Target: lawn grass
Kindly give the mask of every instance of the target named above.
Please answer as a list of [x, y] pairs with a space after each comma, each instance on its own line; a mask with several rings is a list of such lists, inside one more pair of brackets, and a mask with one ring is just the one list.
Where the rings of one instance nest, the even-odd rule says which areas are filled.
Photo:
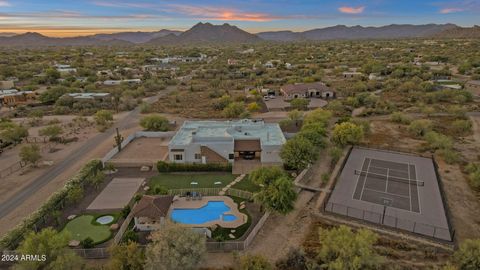
[[[235, 179], [238, 176], [227, 173], [194, 173], [190, 174], [186, 173], [162, 173], [149, 179], [149, 185], [151, 190], [155, 189], [155, 187], [161, 187], [165, 189], [172, 189], [195, 188], [220, 188], [224, 187]], [[198, 182], [198, 185], [191, 185], [191, 182]], [[218, 185], [213, 184], [216, 182], [223, 182]]]
[[254, 193], [259, 191], [261, 187], [257, 185], [251, 181], [249, 175], [246, 176], [246, 177], [239, 182], [232, 186], [232, 188], [241, 190], [248, 191]]
[[108, 225], [100, 225], [94, 224], [95, 216], [91, 215], [83, 215], [74, 219], [67, 223], [63, 230], [69, 232], [72, 238], [76, 240], [81, 241], [89, 237], [93, 240], [95, 244], [101, 243], [109, 239], [112, 235]]

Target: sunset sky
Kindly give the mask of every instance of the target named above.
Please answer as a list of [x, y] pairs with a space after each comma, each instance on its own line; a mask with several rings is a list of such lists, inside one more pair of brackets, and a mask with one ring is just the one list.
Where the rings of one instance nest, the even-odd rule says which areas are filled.
[[480, 0], [441, 1], [427, 0], [367, 0], [363, 1], [297, 0], [237, 0], [233, 1], [167, 0], [163, 1], [143, 0], [136, 1], [130, 0], [71, 0], [65, 1], [45, 0], [0, 0], [0, 32], [22, 33], [32, 31], [51, 36], [71, 36], [124, 31], [153, 31], [163, 29], [185, 30], [200, 21], [218, 24], [228, 22], [253, 33], [274, 30], [290, 30], [299, 31], [341, 24], [348, 25], [378, 26], [395, 23], [399, 24], [454, 23], [463, 26], [470, 26], [480, 23]]

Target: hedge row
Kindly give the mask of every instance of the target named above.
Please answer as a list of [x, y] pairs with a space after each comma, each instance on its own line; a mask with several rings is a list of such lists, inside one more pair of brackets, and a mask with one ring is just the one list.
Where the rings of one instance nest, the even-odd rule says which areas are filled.
[[25, 235], [27, 235], [29, 231], [38, 230], [37, 226], [42, 225], [55, 210], [62, 210], [65, 205], [65, 199], [70, 190], [80, 185], [83, 187], [86, 183], [90, 175], [95, 175], [102, 167], [102, 162], [99, 160], [92, 160], [83, 167], [78, 173], [68, 180], [64, 187], [50, 196], [50, 198], [40, 208], [25, 219], [0, 239], [0, 248], [16, 249]]
[[232, 163], [208, 163], [210, 164], [192, 163], [187, 164], [181, 163], [171, 163], [163, 161], [159, 161], [157, 164], [157, 168], [159, 172], [196, 172], [219, 171], [232, 172]]

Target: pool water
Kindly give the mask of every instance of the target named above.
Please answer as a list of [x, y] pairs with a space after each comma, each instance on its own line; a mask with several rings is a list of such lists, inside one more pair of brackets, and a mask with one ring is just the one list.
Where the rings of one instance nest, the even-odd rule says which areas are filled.
[[100, 224], [104, 225], [112, 223], [114, 219], [114, 217], [109, 215], [105, 215], [107, 216], [102, 216], [96, 219], [96, 223], [97, 222]]
[[218, 220], [222, 220], [228, 222], [236, 221], [237, 217], [230, 214], [223, 214], [232, 210], [222, 201], [209, 201], [206, 205], [200, 208], [196, 209], [182, 209], [178, 208], [173, 210], [171, 215], [171, 219], [176, 222], [186, 224], [195, 225]]

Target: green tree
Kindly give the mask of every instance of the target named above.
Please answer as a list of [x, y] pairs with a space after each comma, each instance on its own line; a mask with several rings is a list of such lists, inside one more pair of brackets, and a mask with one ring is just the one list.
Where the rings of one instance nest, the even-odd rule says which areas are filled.
[[124, 243], [119, 245], [115, 245], [110, 247], [109, 251], [111, 255], [111, 258], [107, 267], [108, 269], [115, 270], [143, 270], [145, 261], [144, 254], [139, 246], [136, 242], [128, 241], [128, 243]]
[[145, 269], [150, 270], [160, 270], [183, 269], [187, 270], [194, 269], [198, 266], [206, 251], [205, 236], [202, 235], [195, 232], [189, 228], [176, 224], [169, 223], [160, 230], [156, 231], [151, 234], [152, 242], [146, 247], [146, 262]]
[[57, 82], [57, 78], [58, 80], [61, 76], [60, 72], [53, 68], [47, 68], [45, 71], [45, 78], [49, 83], [54, 84]]
[[273, 266], [269, 263], [267, 259], [266, 260], [263, 256], [257, 255], [251, 255], [247, 254], [242, 256], [239, 259], [239, 269], [242, 270], [272, 270]]
[[291, 99], [290, 105], [293, 110], [299, 110], [304, 111], [308, 109], [308, 106], [310, 102], [310, 100], [302, 98], [296, 98], [292, 100]]
[[52, 104], [54, 103], [61, 97], [65, 94], [69, 92], [66, 88], [61, 86], [56, 86], [58, 87], [53, 87], [49, 89], [48, 88], [45, 92], [41, 93], [39, 98], [41, 102], [46, 103]]
[[170, 127], [169, 125], [169, 121], [164, 117], [160, 115], [151, 115], [143, 117], [140, 121], [140, 126], [142, 126], [145, 130], [150, 131], [168, 131]]
[[21, 147], [19, 155], [22, 162], [24, 162], [28, 164], [32, 164], [35, 168], [36, 167], [38, 162], [42, 157], [40, 153], [40, 148], [38, 145], [34, 144], [29, 144], [31, 145], [26, 145]]
[[75, 254], [74, 251], [68, 248], [70, 237], [67, 232], [58, 232], [51, 228], [47, 228], [37, 233], [31, 232], [27, 235], [16, 251], [20, 254], [39, 254], [47, 256], [45, 261], [40, 260], [24, 261], [19, 262], [15, 267], [15, 269], [29, 270], [40, 269], [49, 269], [53, 270], [58, 269], [78, 269], [82, 267], [84, 263], [82, 259]]
[[338, 124], [336, 124], [333, 130], [332, 136], [332, 140], [336, 145], [344, 146], [350, 144], [357, 144], [363, 139], [364, 135], [364, 131], [363, 127], [350, 122], [345, 122]]
[[299, 170], [305, 169], [308, 165], [312, 163], [317, 159], [318, 153], [315, 148], [313, 144], [309, 140], [304, 137], [300, 136], [296, 136], [288, 141], [283, 146], [280, 153], [280, 156], [287, 167], [292, 169]]
[[377, 236], [369, 230], [361, 229], [355, 233], [349, 228], [343, 225], [339, 227], [328, 230], [326, 229], [320, 229], [319, 234], [319, 240], [321, 246], [318, 252], [317, 258], [322, 269], [342, 270], [345, 269], [357, 270], [362, 269], [378, 269], [384, 259], [376, 253], [373, 246], [377, 241]]
[[480, 269], [480, 239], [468, 239], [461, 243], [459, 249], [455, 252], [454, 256], [454, 260], [456, 264], [460, 270], [473, 270]]
[[306, 114], [304, 118], [304, 125], [313, 124], [321, 124], [325, 127], [327, 127], [330, 120], [332, 116], [332, 114], [330, 111], [321, 109], [316, 109]]
[[258, 185], [261, 185], [266, 186], [273, 182], [277, 179], [286, 176], [286, 172], [280, 167], [276, 166], [273, 166], [269, 167], [261, 167], [253, 171], [249, 176], [249, 180]]
[[322, 123], [317, 123], [315, 124], [310, 124], [304, 125], [298, 135], [299, 136], [303, 137], [310, 141], [313, 145], [319, 148], [324, 148], [326, 145], [326, 136], [327, 132], [326, 129]]
[[294, 209], [294, 204], [297, 197], [297, 193], [295, 192], [294, 187], [293, 181], [286, 176], [281, 177], [276, 179], [272, 182], [266, 186], [262, 187], [260, 191], [254, 195], [255, 200], [264, 207], [269, 210], [277, 212], [284, 215], [288, 213]]

